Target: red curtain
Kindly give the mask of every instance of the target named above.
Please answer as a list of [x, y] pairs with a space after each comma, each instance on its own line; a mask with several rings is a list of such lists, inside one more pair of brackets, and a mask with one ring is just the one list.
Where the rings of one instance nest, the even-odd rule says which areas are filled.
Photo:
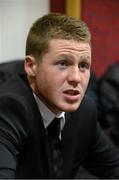
[[65, 13], [65, 0], [50, 0], [50, 12], [56, 12], [61, 13]]
[[92, 60], [92, 64], [93, 68], [97, 75], [97, 76], [101, 76], [105, 71], [108, 67], [108, 66], [117, 61], [119, 61], [119, 1], [117, 0], [82, 0], [82, 19], [87, 22], [88, 26], [89, 26], [92, 34], [92, 52], [93, 50], [92, 56], [93, 54]]

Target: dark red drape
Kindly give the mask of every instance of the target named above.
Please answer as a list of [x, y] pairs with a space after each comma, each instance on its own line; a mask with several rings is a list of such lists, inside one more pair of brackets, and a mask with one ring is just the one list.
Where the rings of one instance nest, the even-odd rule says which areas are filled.
[[50, 12], [56, 12], [61, 13], [65, 13], [65, 0], [50, 0]]
[[93, 56], [92, 58], [93, 62], [92, 64], [93, 68], [98, 76], [101, 76], [105, 71], [109, 65], [117, 61], [119, 61], [119, 0], [82, 0], [82, 19], [87, 22], [87, 23], [90, 28], [92, 35], [92, 46]]

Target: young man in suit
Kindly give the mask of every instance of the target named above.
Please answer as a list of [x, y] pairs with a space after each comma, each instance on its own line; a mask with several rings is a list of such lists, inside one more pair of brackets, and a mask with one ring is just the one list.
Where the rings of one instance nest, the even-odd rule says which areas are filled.
[[[0, 178], [7, 178], [32, 179], [39, 178], [37, 179], [62, 178], [74, 178], [81, 164], [83, 166], [92, 173], [101, 178], [119, 178], [119, 154], [117, 150], [100, 128], [97, 122], [96, 111], [95, 105], [91, 99], [85, 96], [90, 76], [91, 60], [91, 37], [88, 28], [84, 22], [65, 15], [55, 13], [46, 15], [38, 19], [32, 26], [28, 34], [26, 45], [25, 69], [25, 73], [17, 75], [9, 79], [1, 85], [0, 90]], [[61, 166], [61, 176], [56, 176], [55, 171], [53, 157], [51, 146], [52, 142], [49, 141], [49, 137], [48, 128], [55, 117], [62, 118], [60, 126], [60, 137], [62, 161]], [[55, 122], [59, 120], [55, 118]], [[56, 162], [60, 162], [59, 158]]]

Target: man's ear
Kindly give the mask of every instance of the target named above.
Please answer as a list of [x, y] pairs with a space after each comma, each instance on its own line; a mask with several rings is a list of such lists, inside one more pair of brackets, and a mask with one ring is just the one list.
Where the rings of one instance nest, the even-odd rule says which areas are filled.
[[32, 76], [32, 77], [36, 75], [37, 62], [36, 61], [34, 57], [29, 55], [27, 57], [26, 55], [24, 67], [26, 72], [28, 76]]

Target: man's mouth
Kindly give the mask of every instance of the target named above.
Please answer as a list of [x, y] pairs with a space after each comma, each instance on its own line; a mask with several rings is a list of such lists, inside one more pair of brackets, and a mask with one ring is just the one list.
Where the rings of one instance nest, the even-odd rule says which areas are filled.
[[74, 90], [71, 89], [64, 91], [65, 94], [73, 96], [79, 95], [81, 93], [77, 90]]

